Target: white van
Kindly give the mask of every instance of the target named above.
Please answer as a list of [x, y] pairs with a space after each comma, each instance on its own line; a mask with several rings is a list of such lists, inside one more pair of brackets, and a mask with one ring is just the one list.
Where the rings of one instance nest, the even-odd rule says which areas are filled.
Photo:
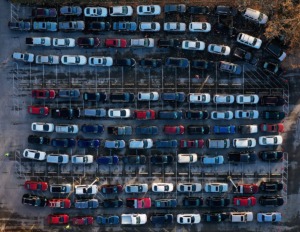
[[231, 212], [229, 216], [229, 221], [234, 222], [246, 222], [253, 221], [253, 213], [251, 212]]
[[259, 11], [249, 8], [247, 8], [242, 15], [243, 15], [243, 17], [252, 21], [256, 22], [260, 24], [266, 24], [266, 23], [268, 20], [268, 16], [264, 14]]

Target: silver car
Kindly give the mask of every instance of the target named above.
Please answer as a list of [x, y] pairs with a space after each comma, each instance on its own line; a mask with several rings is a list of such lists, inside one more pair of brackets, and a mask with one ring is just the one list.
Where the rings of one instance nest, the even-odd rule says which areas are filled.
[[46, 159], [47, 163], [52, 163], [65, 164], [69, 162], [69, 156], [66, 154], [48, 154]]
[[59, 56], [53, 55], [37, 55], [35, 60], [36, 64], [46, 64], [48, 65], [59, 64]]
[[123, 140], [106, 140], [105, 143], [104, 147], [107, 148], [120, 149], [125, 148], [125, 141]]

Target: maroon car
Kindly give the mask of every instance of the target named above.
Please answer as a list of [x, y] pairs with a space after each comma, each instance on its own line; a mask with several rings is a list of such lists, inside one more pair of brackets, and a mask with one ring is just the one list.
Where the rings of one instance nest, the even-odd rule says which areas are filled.
[[105, 184], [107, 185], [101, 185], [101, 190], [100, 188], [101, 193], [106, 194], [121, 193], [123, 189], [123, 186], [119, 184], [113, 185]]
[[34, 90], [32, 90], [32, 97], [38, 99], [54, 99], [56, 94], [55, 91], [56, 90], [50, 90], [42, 89], [44, 90], [38, 89]]
[[206, 142], [202, 139], [196, 140], [186, 140], [182, 139], [181, 141], [180, 139], [180, 147], [183, 148], [203, 148], [205, 143]]
[[94, 216], [79, 216], [72, 218], [72, 224], [75, 225], [92, 225], [94, 220], [93, 217]]
[[184, 134], [185, 129], [184, 126], [180, 125], [176, 126], [169, 125], [165, 125], [163, 130], [165, 134], [175, 134], [179, 135], [180, 134]]
[[99, 46], [100, 44], [100, 39], [96, 37], [79, 37], [77, 40], [77, 45], [84, 48], [94, 48]]

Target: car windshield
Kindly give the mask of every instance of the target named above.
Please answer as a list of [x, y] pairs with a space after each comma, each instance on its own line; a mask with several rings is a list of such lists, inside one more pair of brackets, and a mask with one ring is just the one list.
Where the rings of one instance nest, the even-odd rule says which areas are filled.
[[122, 7], [122, 12], [123, 14], [127, 14], [128, 12], [128, 8], [125, 6]]
[[76, 56], [78, 57], [75, 57], [75, 63], [80, 63], [80, 57]]
[[277, 143], [278, 141], [277, 137], [274, 137], [274, 143]]

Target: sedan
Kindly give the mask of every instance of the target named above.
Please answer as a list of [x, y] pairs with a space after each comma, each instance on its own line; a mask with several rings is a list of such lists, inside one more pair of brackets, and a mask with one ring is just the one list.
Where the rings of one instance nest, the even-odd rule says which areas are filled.
[[259, 139], [259, 144], [262, 145], [281, 145], [283, 141], [282, 136], [278, 135], [274, 136], [260, 136]]
[[212, 193], [216, 193], [227, 192], [228, 190], [228, 184], [226, 183], [208, 183], [206, 184], [205, 185], [205, 192]]
[[32, 191], [47, 191], [48, 189], [48, 183], [46, 182], [33, 181], [27, 180], [29, 181], [26, 181], [24, 185], [25, 189]]
[[163, 129], [164, 133], [167, 134], [181, 135], [184, 134], [185, 129], [184, 126], [181, 125], [177, 126], [165, 125]]
[[96, 159], [98, 160], [96, 160], [98, 164], [109, 165], [114, 165], [119, 163], [119, 157], [115, 155], [111, 156], [102, 156], [98, 158]]
[[79, 98], [80, 96], [80, 90], [78, 89], [60, 89], [58, 92], [58, 97], [65, 98]]
[[91, 66], [99, 66], [108, 67], [113, 65], [113, 61], [112, 57], [105, 57], [93, 56], [88, 58], [88, 64]]
[[177, 223], [182, 224], [196, 224], [200, 223], [201, 219], [201, 218], [200, 214], [178, 214], [177, 217]]
[[184, 197], [182, 203], [183, 206], [186, 207], [198, 207], [203, 205], [204, 203], [204, 201], [202, 197]]
[[201, 41], [185, 40], [183, 40], [182, 43], [182, 49], [187, 50], [192, 50], [201, 51], [205, 49], [205, 43]]
[[72, 224], [75, 225], [92, 225], [94, 220], [93, 216], [76, 216], [78, 217], [73, 217], [72, 220]]
[[133, 8], [130, 6], [122, 5], [124, 6], [113, 6], [109, 7], [109, 15], [113, 17], [131, 16], [133, 13]]
[[157, 22], [141, 22], [139, 25], [139, 29], [140, 31], [149, 32], [155, 32], [160, 31], [160, 24]]
[[279, 133], [284, 131], [284, 127], [283, 123], [272, 124], [262, 123], [264, 124], [260, 124], [260, 130], [263, 132], [270, 132]]
[[143, 59], [139, 61], [139, 65], [143, 66], [150, 67], [154, 68], [161, 67], [162, 63], [162, 60], [160, 59], [156, 59], [148, 58], [150, 59], [145, 58], [147, 59]]
[[65, 48], [71, 47], [75, 47], [75, 39], [71, 38], [53, 38], [52, 46], [53, 45], [55, 47], [67, 47]]
[[148, 190], [148, 184], [128, 184], [130, 185], [126, 185], [125, 188], [124, 187], [126, 193], [146, 193]]
[[98, 148], [100, 145], [100, 141], [102, 140], [98, 139], [78, 139], [77, 143], [78, 147], [83, 148]]
[[229, 216], [225, 213], [211, 212], [207, 212], [209, 213], [203, 213], [202, 216], [202, 220], [205, 222], [221, 222], [227, 219], [228, 217]]
[[152, 187], [152, 191], [155, 192], [172, 192], [174, 187], [172, 183], [153, 183]]
[[211, 98], [210, 94], [208, 93], [189, 93], [188, 96], [187, 101], [191, 103], [209, 103]]
[[235, 118], [238, 119], [238, 118], [245, 119], [257, 119], [259, 116], [259, 111], [255, 110], [235, 110]]
[[214, 95], [213, 100], [214, 103], [221, 104], [232, 104], [234, 101], [234, 95]]
[[36, 64], [43, 64], [48, 65], [59, 64], [59, 56], [53, 55], [36, 55], [36, 61], [35, 59]]
[[69, 216], [66, 214], [50, 214], [49, 216], [48, 214], [47, 221], [49, 225], [68, 224], [69, 222]]
[[34, 195], [28, 194], [24, 194], [22, 198], [22, 204], [27, 204], [32, 206], [45, 207], [47, 206], [47, 203], [48, 201], [46, 197]]
[[138, 92], [138, 101], [155, 101], [159, 100], [159, 93], [157, 92]]
[[124, 48], [128, 47], [127, 46], [127, 42], [126, 39], [105, 39], [105, 46], [108, 47]]
[[155, 207], [158, 208], [175, 208], [177, 205], [177, 200], [175, 199], [156, 199], [154, 202]]
[[51, 145], [54, 147], [63, 147], [67, 148], [68, 147], [72, 147], [76, 146], [76, 141], [75, 139], [67, 138], [55, 138], [51, 140]]
[[104, 131], [104, 127], [103, 125], [95, 124], [83, 124], [81, 127], [81, 131], [84, 133], [95, 133], [93, 134], [99, 133], [103, 133]]
[[211, 119], [216, 120], [229, 120], [233, 119], [233, 112], [231, 111], [212, 111], [211, 114]]
[[202, 119], [208, 119], [209, 115], [207, 111], [191, 110], [187, 110], [186, 112], [185, 110], [185, 115], [186, 119], [191, 119], [195, 120]]
[[138, 6], [137, 7], [137, 14], [142, 16], [151, 15], [159, 15], [161, 12], [161, 7], [158, 5], [140, 5]]
[[69, 162], [69, 155], [65, 154], [48, 154], [47, 157], [46, 162], [47, 160], [47, 163], [65, 164]]
[[180, 147], [183, 148], [203, 148], [205, 143], [203, 139], [198, 139], [200, 140], [180, 140]]
[[121, 199], [115, 198], [113, 199], [105, 199], [102, 204], [103, 207], [106, 208], [119, 208], [123, 206], [123, 201]]
[[258, 193], [258, 189], [259, 190], [257, 185], [255, 184], [238, 184], [236, 190], [236, 192], [243, 194], [254, 194]]
[[193, 163], [197, 162], [197, 160], [198, 158], [196, 153], [192, 153], [188, 154], [178, 154], [178, 160], [177, 158], [178, 163]]
[[273, 120], [280, 120], [284, 119], [286, 115], [285, 116], [285, 112], [279, 111], [263, 111], [263, 117], [264, 119]]
[[51, 208], [56, 208], [67, 209], [71, 207], [71, 200], [67, 198], [63, 198], [65, 199], [52, 199], [48, 201], [48, 206]]
[[87, 58], [85, 56], [81, 55], [63, 55], [61, 58], [61, 63], [65, 65], [85, 65], [87, 62]]
[[225, 207], [229, 205], [230, 204], [230, 200], [229, 198], [219, 197], [207, 197], [206, 200], [206, 205], [210, 207]]
[[189, 60], [185, 58], [169, 57], [168, 57], [165, 63], [166, 66], [177, 67], [181, 68], [185, 68], [189, 67]]
[[42, 151], [35, 150], [29, 149], [25, 149], [23, 152], [23, 157], [26, 158], [34, 160], [38, 160], [41, 161], [46, 160], [46, 152]]
[[145, 135], [154, 135], [158, 134], [158, 127], [156, 126], [137, 126], [136, 129], [136, 134]]
[[98, 215], [96, 218], [96, 222], [101, 225], [116, 225], [120, 223], [120, 219], [119, 216], [102, 216]]
[[260, 222], [280, 222], [282, 218], [282, 214], [279, 212], [271, 212], [269, 213], [258, 213], [257, 216], [257, 221]]
[[54, 130], [54, 124], [52, 123], [45, 123], [37, 122], [33, 122], [31, 125], [31, 129], [32, 131], [41, 132], [53, 132]]
[[148, 161], [147, 160], [146, 156], [142, 155], [130, 155], [123, 157], [123, 159], [122, 159], [124, 164], [144, 164]]
[[178, 183], [177, 186], [177, 191], [180, 192], [200, 192], [202, 188], [201, 184], [199, 183]]
[[148, 110], [134, 110], [134, 118], [144, 120], [155, 119], [155, 115], [156, 115], [154, 110], [150, 110], [150, 109]]
[[189, 23], [189, 31], [192, 32], [207, 32], [211, 31], [211, 24], [206, 22], [193, 22]]
[[259, 154], [260, 159], [263, 161], [271, 162], [275, 162], [280, 161], [283, 157], [283, 152], [281, 151], [260, 151]]
[[208, 47], [208, 52], [212, 53], [226, 56], [230, 54], [230, 49], [231, 51], [230, 47], [222, 45], [213, 44], [209, 44]]
[[185, 23], [175, 22], [166, 22], [168, 23], [164, 23], [164, 31], [171, 32], [184, 32], [186, 29], [186, 25]]
[[32, 91], [32, 98], [39, 99], [54, 99], [56, 95], [55, 90], [37, 89], [33, 90]]
[[98, 102], [101, 101], [105, 101], [107, 100], [107, 96], [106, 92], [98, 92], [92, 93], [84, 92], [83, 95], [83, 100], [86, 101], [94, 101]]
[[278, 195], [274, 196], [266, 195], [259, 197], [259, 201], [260, 205], [265, 206], [282, 206], [284, 203], [283, 197]]
[[130, 109], [109, 109], [108, 112], [108, 117], [111, 118], [129, 118], [131, 116]]
[[62, 6], [60, 9], [60, 14], [63, 15], [69, 16], [71, 15], [80, 16], [82, 13], [82, 8], [79, 6]]
[[260, 191], [267, 192], [271, 192], [269, 193], [280, 191], [283, 189], [283, 183], [276, 181], [266, 181], [268, 182], [262, 181], [259, 186]]
[[14, 52], [12, 56], [13, 59], [21, 61], [28, 63], [30, 63], [34, 62], [34, 54], [30, 53], [26, 53]]
[[247, 197], [245, 196], [240, 196], [238, 197], [234, 197], [233, 200], [233, 204], [236, 206], [254, 206], [256, 203], [256, 198], [252, 196]]
[[117, 194], [122, 192], [123, 190], [123, 186], [119, 184], [114, 185], [106, 184], [105, 185], [101, 185], [100, 192], [104, 194]]
[[45, 106], [28, 106], [28, 113], [36, 115], [40, 115], [47, 116], [49, 113], [49, 108]]
[[79, 47], [86, 48], [94, 48], [99, 46], [100, 44], [100, 39], [96, 37], [79, 37], [77, 40], [77, 44]]
[[237, 138], [233, 139], [233, 147], [238, 148], [251, 148], [256, 146], [256, 139], [254, 138]]
[[88, 164], [93, 163], [93, 156], [91, 155], [73, 155], [71, 158], [72, 164]]
[[236, 98], [236, 102], [239, 104], [257, 104], [259, 100], [259, 96], [254, 94], [250, 94], [252, 95], [237, 95]]
[[87, 17], [107, 17], [108, 12], [107, 8], [103, 7], [88, 7], [84, 8], [84, 16]]
[[89, 30], [96, 33], [104, 31], [108, 31], [109, 30], [111, 26], [109, 22], [102, 22], [98, 21], [95, 21], [88, 23], [88, 28], [87, 26], [88, 30]]
[[267, 106], [282, 106], [286, 103], [285, 102], [284, 98], [283, 98], [279, 96], [262, 96], [260, 99], [260, 105]]
[[155, 156], [151, 156], [150, 161], [153, 164], [169, 164], [173, 162], [173, 156], [171, 155], [153, 155]]
[[104, 148], [115, 149], [120, 149], [125, 148], [125, 141], [123, 140], [105, 140]]
[[126, 198], [126, 207], [131, 208], [139, 209], [146, 208], [151, 208], [151, 198], [147, 197], [143, 197], [145, 198]]

